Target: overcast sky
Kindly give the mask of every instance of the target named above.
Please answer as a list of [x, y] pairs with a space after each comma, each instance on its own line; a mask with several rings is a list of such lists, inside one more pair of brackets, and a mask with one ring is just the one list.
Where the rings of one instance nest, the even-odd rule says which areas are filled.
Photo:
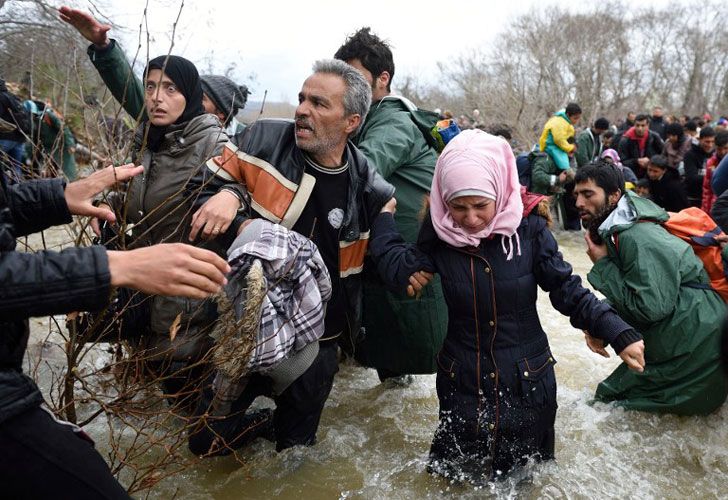
[[[556, 5], [573, 10], [583, 9], [587, 2], [574, 0], [452, 0], [448, 1], [350, 0], [254, 0], [186, 0], [174, 37], [173, 53], [193, 60], [202, 74], [210, 72], [210, 62], [214, 72], [222, 73], [230, 63], [236, 63], [235, 77], [255, 91], [250, 100], [260, 100], [267, 88], [269, 101], [295, 101], [302, 82], [310, 73], [312, 63], [318, 59], [331, 57], [347, 36], [363, 26], [370, 26], [374, 33], [390, 42], [396, 65], [395, 88], [398, 75], [415, 75], [429, 82], [438, 81], [437, 62], [477, 47], [485, 50], [515, 17], [537, 7]], [[112, 31], [111, 35], [121, 41], [128, 54], [136, 51], [145, 0], [108, 0], [102, 11], [127, 30]], [[149, 0], [147, 23], [151, 37], [150, 53], [152, 57], [169, 52], [173, 26], [182, 1]], [[666, 5], [664, 0], [644, 0], [640, 5]], [[141, 58], [146, 59], [146, 38], [144, 38]]]

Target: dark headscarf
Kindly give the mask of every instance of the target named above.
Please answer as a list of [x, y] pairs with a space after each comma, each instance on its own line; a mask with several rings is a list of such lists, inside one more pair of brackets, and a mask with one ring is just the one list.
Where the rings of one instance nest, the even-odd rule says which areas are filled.
[[[194, 64], [183, 57], [171, 55], [151, 59], [144, 71], [145, 79], [147, 74], [150, 70], [158, 69], [171, 79], [185, 98], [187, 104], [182, 114], [174, 123], [175, 125], [184, 123], [204, 113], [202, 102], [203, 94], [198, 72]], [[158, 151], [168, 127], [155, 126], [149, 123], [149, 130], [147, 138], [147, 143], [150, 150], [154, 152]]]

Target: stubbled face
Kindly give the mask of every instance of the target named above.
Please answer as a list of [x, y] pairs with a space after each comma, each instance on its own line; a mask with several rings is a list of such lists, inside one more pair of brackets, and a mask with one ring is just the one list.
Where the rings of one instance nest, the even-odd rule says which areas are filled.
[[[373, 74], [367, 69], [363, 65], [359, 59], [357, 58], [346, 61], [348, 64], [360, 71], [372, 88], [372, 101], [375, 102], [380, 100], [384, 97], [389, 94], [386, 83], [384, 83], [380, 77], [375, 78]], [[386, 80], [388, 83], [388, 76]]]
[[575, 200], [575, 204], [580, 216], [581, 221], [586, 225], [593, 219], [603, 214], [605, 210], [614, 205], [619, 199], [621, 193], [617, 192], [607, 197], [604, 190], [598, 186], [592, 178], [576, 184], [573, 193]]
[[714, 136], [712, 137], [708, 137], [700, 138], [699, 141], [700, 146], [705, 153], [711, 153], [713, 150], [715, 146], [715, 138]]
[[304, 83], [299, 96], [299, 104], [295, 112], [295, 139], [298, 147], [312, 155], [315, 159], [345, 145], [350, 132], [357, 127], [350, 127], [350, 121], [345, 115], [344, 104], [344, 96], [346, 89], [345, 81], [337, 75], [323, 73], [314, 73]]
[[648, 121], [646, 120], [643, 120], [635, 122], [634, 129], [635, 127], [635, 133], [638, 137], [642, 137], [647, 133], [648, 129]]
[[447, 204], [449, 212], [454, 222], [468, 233], [475, 233], [486, 228], [495, 216], [495, 201], [489, 198], [481, 196], [462, 196], [450, 200]]
[[151, 123], [156, 126], [167, 126], [173, 124], [183, 113], [186, 106], [186, 99], [171, 79], [159, 69], [151, 69], [146, 76], [145, 87], [145, 103], [148, 116]]
[[728, 155], [728, 144], [721, 146], [716, 146], [715, 150], [716, 156], [720, 159], [721, 159], [726, 156], [727, 153]]
[[662, 177], [665, 172], [665, 170], [651, 163], [647, 166], [647, 175], [649, 179], [654, 181], [658, 180]]

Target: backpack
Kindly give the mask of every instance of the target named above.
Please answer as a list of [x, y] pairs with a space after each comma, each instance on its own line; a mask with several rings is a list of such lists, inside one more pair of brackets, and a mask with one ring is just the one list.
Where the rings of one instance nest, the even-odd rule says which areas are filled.
[[710, 280], [710, 286], [722, 297], [724, 301], [728, 302], [728, 280], [726, 274], [726, 267], [722, 257], [722, 250], [720, 244], [715, 240], [715, 236], [724, 234], [711, 217], [699, 208], [695, 207], [690, 207], [675, 213], [669, 212], [669, 219], [661, 225], [673, 235], [690, 244], [696, 256], [701, 260]]
[[398, 99], [401, 103], [408, 111], [413, 122], [423, 135], [427, 144], [439, 153], [441, 153], [448, 141], [461, 131], [453, 120], [441, 120], [439, 114], [432, 111], [419, 108], [406, 98], [399, 96], [390, 96], [388, 97]]

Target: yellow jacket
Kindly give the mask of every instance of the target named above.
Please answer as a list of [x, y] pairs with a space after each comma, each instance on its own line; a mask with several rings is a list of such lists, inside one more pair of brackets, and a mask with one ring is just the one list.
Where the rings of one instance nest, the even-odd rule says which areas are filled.
[[575, 137], [575, 130], [564, 110], [561, 110], [549, 119], [545, 125], [539, 141], [540, 150], [545, 152], [547, 145], [552, 144], [556, 146], [567, 153], [570, 153], [575, 147], [574, 143], [569, 143], [567, 139]]

